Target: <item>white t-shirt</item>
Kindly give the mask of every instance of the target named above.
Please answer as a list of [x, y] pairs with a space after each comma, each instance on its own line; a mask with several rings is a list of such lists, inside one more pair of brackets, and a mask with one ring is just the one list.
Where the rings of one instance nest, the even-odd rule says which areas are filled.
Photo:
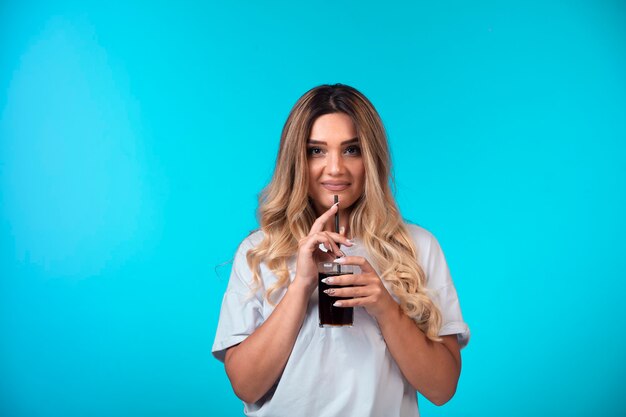
[[[304, 321], [282, 375], [269, 392], [257, 403], [243, 403], [246, 416], [353, 417], [419, 417], [416, 393], [402, 374], [387, 348], [377, 323], [362, 307], [355, 307], [353, 327], [319, 328], [318, 307], [318, 291], [314, 290], [310, 299]], [[264, 299], [263, 288], [251, 295], [252, 274], [247, 264], [246, 252], [261, 242], [263, 234], [258, 230], [243, 241], [236, 254], [228, 286], [224, 296], [217, 331], [212, 350], [215, 357], [223, 362], [226, 349], [241, 342], [268, 318], [274, 307]], [[440, 309], [443, 321], [439, 336], [456, 334], [461, 348], [467, 344], [470, 334], [468, 326], [463, 320], [457, 295], [444, 255], [436, 238], [424, 228], [408, 224], [408, 229], [418, 249], [419, 261], [427, 277], [427, 287], [433, 300]], [[356, 246], [341, 248], [347, 256], [363, 256], [372, 263], [359, 240], [355, 238]], [[264, 288], [268, 288], [278, 279], [262, 262], [261, 273]], [[288, 264], [292, 281], [295, 276], [295, 255]], [[283, 297], [285, 290], [280, 290], [277, 300]]]

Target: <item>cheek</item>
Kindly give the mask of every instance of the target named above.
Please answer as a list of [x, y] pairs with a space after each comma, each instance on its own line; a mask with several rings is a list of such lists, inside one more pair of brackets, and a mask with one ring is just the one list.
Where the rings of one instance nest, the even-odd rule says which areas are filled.
[[317, 160], [310, 160], [308, 164], [308, 170], [310, 175], [318, 175], [321, 165], [319, 161]]
[[315, 180], [318, 179], [321, 174], [323, 169], [322, 165], [319, 161], [313, 160], [314, 161], [309, 161], [308, 166], [309, 184], [309, 188], [310, 188], [315, 185]]
[[359, 183], [361, 187], [364, 187], [365, 179], [365, 169], [363, 164], [362, 162], [356, 166], [353, 172], [354, 177], [355, 181]]

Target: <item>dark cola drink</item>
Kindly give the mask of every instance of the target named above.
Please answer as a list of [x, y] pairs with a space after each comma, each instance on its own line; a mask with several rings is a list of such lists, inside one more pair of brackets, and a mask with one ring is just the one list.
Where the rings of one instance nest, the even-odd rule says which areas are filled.
[[349, 299], [352, 297], [338, 297], [329, 295], [323, 292], [330, 288], [342, 288], [342, 286], [336, 285], [328, 285], [320, 280], [332, 276], [344, 275], [349, 274], [353, 274], [354, 270], [352, 266], [341, 266], [337, 264], [325, 262], [319, 262], [318, 269], [319, 317], [319, 327], [353, 326], [354, 307], [336, 307], [332, 305], [337, 301], [344, 299]]

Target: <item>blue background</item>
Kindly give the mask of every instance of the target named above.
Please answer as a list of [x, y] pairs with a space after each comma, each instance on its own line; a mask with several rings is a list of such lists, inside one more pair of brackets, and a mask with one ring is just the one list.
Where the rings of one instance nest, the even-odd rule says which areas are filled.
[[405, 217], [433, 231], [445, 251], [473, 337], [463, 355], [463, 371], [456, 397], [440, 409], [419, 398], [423, 416], [625, 416], [626, 318], [626, 8], [621, 1], [460, 2], [221, 2], [199, 3], [58, 1], [0, 3], [0, 416], [240, 416], [243, 406], [233, 393], [221, 364], [209, 354], [232, 258], [239, 241], [255, 228], [256, 196], [270, 178], [282, 125], [296, 99], [315, 84], [341, 82], [360, 88], [378, 108], [388, 130], [394, 160], [398, 201]]

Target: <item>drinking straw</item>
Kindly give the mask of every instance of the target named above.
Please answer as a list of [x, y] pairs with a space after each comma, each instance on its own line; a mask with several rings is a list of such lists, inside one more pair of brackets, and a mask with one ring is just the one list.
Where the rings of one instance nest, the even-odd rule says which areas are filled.
[[[339, 233], [339, 218], [338, 209], [337, 211], [334, 218], [335, 224], [335, 232], [338, 233]], [[338, 195], [334, 195], [334, 204], [336, 204], [339, 202], [338, 197]]]
[[[337, 213], [336, 211], [334, 219], [335, 225], [335, 233], [339, 233], [339, 211], [337, 208]], [[339, 202], [339, 198], [338, 195], [334, 195], [334, 202], [335, 204]], [[338, 266], [337, 270], [340, 275], [341, 273], [341, 265], [338, 264]]]

